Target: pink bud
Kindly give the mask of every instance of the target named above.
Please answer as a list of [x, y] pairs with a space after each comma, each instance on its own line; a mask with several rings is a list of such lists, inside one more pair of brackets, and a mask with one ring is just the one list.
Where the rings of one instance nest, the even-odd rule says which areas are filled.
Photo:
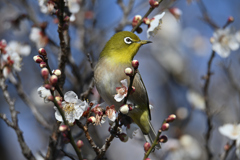
[[158, 7], [159, 6], [159, 2], [154, 0], [149, 0], [149, 3], [152, 8]]
[[126, 70], [124, 71], [127, 76], [132, 76], [133, 74], [133, 70], [132, 69], [128, 67], [129, 68], [124, 69]]
[[128, 114], [129, 110], [129, 108], [127, 104], [124, 105], [119, 108], [121, 109], [119, 109], [122, 114]]
[[60, 125], [59, 127], [59, 131], [62, 132], [66, 131], [68, 128], [68, 126], [66, 125]]
[[147, 24], [148, 26], [150, 23], [150, 19], [146, 17], [146, 18], [143, 19], [143, 23]]
[[78, 140], [77, 142], [77, 146], [79, 149], [83, 147], [84, 144], [82, 140]]
[[151, 147], [151, 144], [148, 142], [147, 141], [144, 145], [144, 149], [146, 153]]
[[65, 22], [69, 22], [70, 18], [69, 16], [66, 16], [64, 19]]
[[61, 75], [61, 70], [59, 69], [57, 69], [53, 71], [53, 75], [54, 74], [58, 77], [62, 76]]
[[139, 22], [142, 18], [140, 15], [136, 15], [136, 17], [135, 15], [132, 21], [132, 27], [135, 27]]
[[44, 48], [40, 48], [39, 51], [38, 49], [39, 55], [46, 56], [47, 54]]
[[234, 21], [234, 17], [230, 16], [228, 19], [228, 23], [229, 21], [230, 23]]
[[139, 65], [139, 61], [137, 60], [133, 60], [132, 63], [133, 68], [136, 69], [137, 69]]
[[43, 86], [47, 89], [51, 89], [52, 86], [50, 84], [46, 84]]
[[165, 135], [161, 135], [159, 138], [159, 142], [164, 143], [166, 143], [168, 141], [168, 137]]
[[175, 114], [171, 114], [171, 116], [170, 114], [166, 120], [167, 123], [173, 122], [176, 118], [176, 115]]
[[41, 68], [43, 68], [47, 66], [45, 62], [42, 62], [39, 64]]
[[127, 142], [128, 140], [128, 136], [124, 133], [122, 133], [118, 135], [119, 139], [123, 142]]
[[172, 13], [173, 16], [177, 19], [179, 19], [182, 14], [182, 11], [178, 8], [174, 7], [169, 9], [170, 13]]
[[58, 77], [56, 75], [52, 75], [50, 78], [50, 82], [52, 85], [56, 85], [56, 84], [58, 81]]
[[47, 79], [49, 74], [49, 72], [47, 68], [43, 68], [41, 71], [41, 74], [44, 79]]
[[51, 95], [47, 97], [48, 102], [49, 101], [53, 101], [54, 99], [52, 95]]
[[40, 63], [43, 62], [42, 58], [38, 55], [37, 55], [33, 57], [33, 59], [36, 63]]
[[93, 116], [92, 116], [88, 118], [87, 121], [88, 123], [92, 123], [95, 124], [96, 120], [97, 119]]
[[167, 131], [168, 130], [170, 125], [168, 124], [170, 123], [164, 123], [161, 128], [162, 131]]
[[145, 160], [152, 160], [150, 158], [146, 158]]

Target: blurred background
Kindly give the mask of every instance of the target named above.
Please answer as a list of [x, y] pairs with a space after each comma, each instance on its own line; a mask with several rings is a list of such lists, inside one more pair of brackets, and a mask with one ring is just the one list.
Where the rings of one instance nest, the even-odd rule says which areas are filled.
[[[202, 19], [206, 13], [221, 29], [226, 23], [229, 16], [233, 16], [235, 20], [229, 27], [236, 32], [240, 29], [240, 1], [236, 0], [225, 1], [221, 0], [176, 0], [165, 0], [150, 14], [150, 18], [165, 11], [166, 13], [162, 20], [161, 28], [155, 36], [149, 38], [153, 43], [143, 46], [135, 57], [141, 63], [139, 68], [148, 93], [150, 102], [153, 106], [152, 113], [152, 122], [156, 131], [160, 128], [163, 120], [170, 114], [177, 114], [177, 119], [166, 133], [169, 139], [167, 143], [162, 145], [162, 149], [156, 151], [150, 155], [150, 159], [185, 160], [197, 160], [206, 159], [205, 144], [205, 134], [207, 130], [205, 107], [203, 92], [204, 81], [203, 77], [207, 72], [207, 64], [212, 52], [212, 46], [209, 39], [213, 36], [214, 29]], [[102, 49], [111, 36], [119, 30], [132, 31], [131, 21], [135, 15], [144, 15], [149, 7], [148, 0], [134, 0], [131, 11], [125, 16], [117, 0], [76, 0], [69, 4], [69, 12], [73, 13], [70, 18], [69, 29], [71, 55], [66, 66], [66, 80], [63, 88], [63, 92], [74, 90], [79, 96], [88, 89], [93, 76], [91, 66], [87, 53], [94, 66]], [[31, 50], [29, 56], [23, 56], [21, 69], [18, 73], [21, 80], [16, 83], [20, 83], [26, 96], [51, 126], [56, 122], [52, 103], [45, 103], [43, 99], [39, 97], [37, 90], [43, 83], [39, 66], [33, 61], [32, 57], [38, 54], [39, 47], [44, 47], [48, 54], [49, 64], [53, 70], [58, 68], [58, 57], [60, 50], [59, 43], [57, 18], [53, 14], [46, 12], [46, 1], [42, 0], [37, 1], [25, 0], [0, 0], [0, 7], [0, 40], [5, 39], [8, 44], [13, 40], [30, 46]], [[212, 117], [211, 121], [213, 126], [209, 143], [209, 147], [213, 154], [215, 159], [219, 159], [219, 155], [223, 154], [225, 144], [231, 141], [219, 133], [218, 127], [226, 123], [238, 124], [240, 120], [239, 113], [240, 108], [239, 103], [240, 85], [239, 80], [240, 76], [239, 69], [239, 50], [231, 51], [230, 57], [222, 58], [217, 53], [213, 60], [211, 68], [212, 74], [210, 82], [208, 96], [209, 108]], [[20, 128], [27, 144], [39, 160], [43, 159], [39, 153], [46, 154], [51, 131], [43, 127], [36, 119], [31, 110], [19, 94], [11, 80], [7, 79], [6, 83], [11, 96], [15, 101], [16, 110], [20, 112], [18, 116]], [[144, 154], [143, 146], [144, 142], [142, 134], [139, 130], [133, 138], [124, 143], [115, 138], [106, 154], [107, 159], [119, 160], [124, 159], [142, 159]], [[14, 130], [6, 125], [4, 121], [0, 119], [0, 156], [2, 160], [24, 159]], [[90, 126], [90, 132], [97, 145], [102, 145], [109, 134], [108, 129], [109, 125], [106, 123], [101, 126]], [[85, 145], [82, 150], [84, 158], [89, 160], [94, 159], [95, 154], [85, 137], [78, 128], [74, 128], [74, 134], [80, 136]], [[10, 120], [9, 107], [0, 91], [0, 113], [5, 113]], [[180, 9], [182, 13], [179, 19], [168, 11], [174, 7]], [[143, 32], [137, 35], [142, 39], [147, 39], [147, 25], [141, 24]], [[89, 101], [100, 99], [94, 87], [93, 93], [86, 97]], [[237, 159], [234, 147], [226, 158], [231, 159]], [[64, 149], [73, 154], [71, 145], [66, 145]], [[123, 0], [124, 7], [129, 9], [129, 0]], [[38, 28], [40, 36], [34, 37], [38, 33], [33, 33], [33, 27]], [[65, 156], [61, 159], [70, 159]]]

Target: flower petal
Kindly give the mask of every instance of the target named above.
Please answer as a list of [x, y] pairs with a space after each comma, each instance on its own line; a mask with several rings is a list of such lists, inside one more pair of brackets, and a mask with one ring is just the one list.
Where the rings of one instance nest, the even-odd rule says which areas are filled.
[[114, 99], [118, 102], [120, 102], [124, 99], [125, 95], [117, 94], [115, 96], [114, 94]]
[[132, 140], [134, 133], [135, 135], [135, 132], [140, 128], [136, 125], [138, 124], [132, 123], [130, 124], [130, 128], [128, 128], [127, 127], [126, 132], [129, 138], [130, 137]]
[[72, 103], [76, 103], [78, 99], [78, 98], [77, 94], [72, 91], [69, 91], [65, 93], [64, 96], [64, 100], [67, 102]]
[[55, 111], [56, 110], [55, 114], [55, 118], [59, 121], [63, 122], [62, 116], [61, 115], [56, 106], [54, 106]]

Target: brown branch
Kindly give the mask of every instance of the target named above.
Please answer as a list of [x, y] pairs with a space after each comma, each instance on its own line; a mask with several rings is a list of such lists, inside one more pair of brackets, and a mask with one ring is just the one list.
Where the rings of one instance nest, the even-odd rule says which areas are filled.
[[133, 8], [134, 2], [136, 0], [130, 0], [127, 6], [129, 7], [127, 7], [125, 6], [122, 0], [118, 0], [117, 2], [123, 12], [123, 17], [121, 21], [118, 26], [118, 27], [115, 28], [115, 31], [118, 32], [123, 30], [123, 29], [126, 25], [130, 25], [131, 23], [132, 22], [128, 20], [128, 17]]
[[19, 127], [18, 124], [18, 120], [17, 116], [18, 112], [15, 110], [14, 101], [12, 101], [9, 94], [7, 90], [7, 85], [5, 83], [5, 78], [4, 80], [3, 76], [1, 72], [0, 81], [0, 86], [3, 92], [3, 94], [6, 100], [9, 105], [9, 107], [11, 115], [12, 122], [11, 122], [8, 120], [7, 120], [6, 116], [5, 116], [1, 114], [0, 118], [2, 118], [6, 123], [8, 125], [12, 128], [13, 128], [17, 135], [18, 141], [20, 145], [22, 152], [26, 159], [31, 160], [35, 160], [35, 158], [31, 151], [25, 142], [23, 135], [23, 133]]
[[230, 151], [236, 144], [236, 140], [234, 140], [231, 145], [230, 144], [226, 150], [225, 148], [225, 151], [222, 156], [221, 159], [222, 160], [226, 160], [227, 157]]
[[[147, 12], [143, 17], [138, 23], [131, 31], [131, 32], [135, 32], [139, 26], [143, 23], [143, 19], [149, 16], [149, 15], [155, 8], [150, 7], [148, 11]], [[158, 0], [159, 4], [164, 0], [159, 0], [159, 2]]]
[[26, 94], [23, 90], [20, 77], [17, 73], [17, 77], [19, 81], [19, 82], [16, 83], [10, 80], [12, 84], [14, 84], [15, 87], [19, 96], [31, 110], [31, 111], [35, 117], [38, 122], [44, 127], [49, 130], [53, 129], [52, 128], [52, 127], [44, 118], [41, 113], [38, 112], [40, 111], [38, 111], [36, 106], [32, 103]]
[[213, 127], [211, 122], [212, 118], [212, 116], [210, 110], [208, 95], [208, 90], [210, 82], [210, 78], [212, 74], [211, 69], [212, 62], [215, 55], [215, 51], [214, 52], [213, 50], [210, 58], [208, 62], [207, 73], [204, 77], [205, 81], [203, 89], [203, 92], [205, 100], [205, 104], [206, 108], [205, 110], [207, 118], [207, 131], [205, 135], [206, 142], [205, 146], [208, 157], [208, 159], [211, 159], [213, 156], [212, 152], [211, 154], [210, 146], [210, 142], [209, 142], [211, 134], [212, 128]]

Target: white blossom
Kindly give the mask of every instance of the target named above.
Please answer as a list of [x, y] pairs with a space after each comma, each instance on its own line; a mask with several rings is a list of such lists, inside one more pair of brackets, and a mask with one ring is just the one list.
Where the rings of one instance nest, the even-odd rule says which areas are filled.
[[205, 109], [205, 101], [203, 96], [196, 92], [192, 90], [190, 90], [188, 91], [186, 96], [189, 103], [194, 107], [198, 109], [203, 110]]
[[160, 28], [160, 24], [162, 23], [162, 19], [165, 14], [165, 12], [162, 13], [157, 15], [153, 17], [154, 18], [150, 20], [151, 22], [150, 21], [150, 26], [147, 31], [147, 37], [150, 38], [150, 36], [154, 36], [156, 33]]
[[137, 124], [133, 123], [131, 123], [126, 129], [127, 136], [131, 138], [131, 140], [136, 133], [139, 128]]
[[233, 140], [237, 140], [240, 136], [240, 124], [236, 125], [237, 124], [226, 124], [220, 127], [219, 128], [219, 132], [223, 135]]
[[[65, 93], [64, 98], [65, 101], [62, 102], [62, 109], [64, 113], [66, 119], [70, 124], [74, 123], [75, 120], [79, 120], [82, 115], [84, 111], [86, 111], [88, 107], [88, 103], [85, 101], [81, 101], [78, 97], [73, 91], [70, 91]], [[57, 107], [54, 106], [55, 111], [56, 110], [55, 114], [55, 118], [59, 121], [63, 122], [62, 116], [61, 115], [57, 108]]]
[[37, 48], [44, 48], [48, 42], [48, 37], [42, 32], [40, 28], [36, 27], [32, 27], [31, 32], [29, 37], [30, 39], [31, 40], [35, 43]]
[[117, 94], [115, 96], [114, 94], [114, 98], [117, 102], [121, 102], [126, 96], [128, 91], [128, 88], [127, 79], [123, 79], [125, 80], [121, 80], [122, 87], [117, 87], [116, 90]]
[[49, 97], [47, 96], [51, 96], [51, 94], [50, 90], [46, 89], [46, 88], [42, 86], [38, 88], [37, 91], [39, 96], [44, 99], [44, 102], [48, 102], [47, 98]]
[[239, 42], [237, 40], [236, 35], [231, 32], [230, 28], [226, 28], [224, 29], [217, 29], [213, 34], [213, 38], [211, 39], [212, 45], [212, 50], [213, 50], [223, 58], [225, 58], [229, 56], [232, 49], [233, 52], [239, 48]]

